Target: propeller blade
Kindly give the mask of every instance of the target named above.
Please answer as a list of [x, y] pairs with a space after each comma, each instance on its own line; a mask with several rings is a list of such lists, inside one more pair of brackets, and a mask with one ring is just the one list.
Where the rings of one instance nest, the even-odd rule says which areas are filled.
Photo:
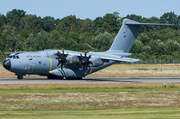
[[58, 62], [57, 67], [58, 69], [58, 65], [59, 67], [60, 62]]
[[90, 72], [91, 74], [92, 70], [89, 64], [93, 63], [92, 62], [88, 60], [93, 56], [91, 55], [87, 56], [87, 51], [86, 51], [84, 56], [83, 57], [81, 53], [80, 52], [81, 61], [80, 62], [82, 65], [82, 67], [78, 69], [81, 70], [85, 70], [85, 73], [83, 74], [87, 74], [89, 70], [89, 74]]
[[61, 62], [61, 70], [63, 70], [63, 64]]
[[59, 60], [58, 61], [57, 68], [61, 63], [61, 70], [63, 70], [63, 65], [66, 69], [68, 67], [66, 66], [67, 60], [66, 59], [68, 55], [68, 52], [66, 56], [64, 53], [64, 49], [62, 47], [62, 53], [58, 51], [57, 52], [58, 57], [54, 58]]

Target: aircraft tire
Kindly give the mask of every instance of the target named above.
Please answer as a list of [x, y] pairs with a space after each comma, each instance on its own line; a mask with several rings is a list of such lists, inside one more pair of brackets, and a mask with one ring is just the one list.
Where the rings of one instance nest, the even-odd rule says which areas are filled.
[[82, 80], [82, 77], [76, 77], [76, 79], [81, 80]]
[[18, 79], [23, 79], [23, 76], [22, 75], [18, 75], [17, 78]]
[[47, 78], [48, 79], [63, 79], [65, 77], [61, 77], [52, 75], [48, 75]]
[[71, 80], [75, 79], [75, 77], [66, 77], [66, 80]]
[[83, 78], [81, 77], [66, 77], [67, 80], [81, 80]]

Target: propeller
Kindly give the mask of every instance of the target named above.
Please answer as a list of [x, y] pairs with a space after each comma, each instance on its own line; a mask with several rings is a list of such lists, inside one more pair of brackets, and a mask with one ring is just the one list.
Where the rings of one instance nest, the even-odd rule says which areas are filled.
[[82, 56], [82, 54], [80, 52], [81, 62], [80, 62], [83, 66], [80, 68], [78, 69], [81, 70], [85, 69], [85, 73], [83, 74], [87, 74], [88, 70], [89, 67], [90, 73], [92, 72], [91, 68], [89, 64], [93, 63], [92, 62], [88, 60], [90, 59], [92, 55], [87, 56], [87, 52], [85, 52], [85, 56]]
[[58, 50], [57, 53], [58, 57], [54, 58], [57, 59], [58, 59], [57, 69], [60, 64], [61, 64], [61, 71], [63, 68], [63, 66], [68, 69], [66, 65], [67, 61], [66, 59], [68, 55], [68, 53], [66, 54], [64, 54], [64, 49], [62, 47], [62, 52], [61, 54]]

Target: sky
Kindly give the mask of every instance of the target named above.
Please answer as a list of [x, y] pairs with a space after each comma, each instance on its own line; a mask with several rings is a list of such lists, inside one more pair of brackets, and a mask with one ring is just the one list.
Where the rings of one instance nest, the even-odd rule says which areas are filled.
[[14, 9], [18, 9], [26, 11], [26, 14], [30, 14], [43, 17], [48, 16], [54, 17], [55, 19], [59, 18], [61, 19], [67, 16], [72, 15], [76, 15], [76, 18], [84, 19], [89, 18], [93, 20], [98, 17], [102, 17], [107, 13], [120, 12], [119, 16], [121, 17], [125, 17], [127, 15], [134, 14], [139, 15], [143, 17], [149, 18], [153, 16], [159, 18], [165, 13], [173, 11], [176, 15], [180, 15], [180, 0], [0, 0], [0, 13], [6, 15], [7, 11], [11, 11]]

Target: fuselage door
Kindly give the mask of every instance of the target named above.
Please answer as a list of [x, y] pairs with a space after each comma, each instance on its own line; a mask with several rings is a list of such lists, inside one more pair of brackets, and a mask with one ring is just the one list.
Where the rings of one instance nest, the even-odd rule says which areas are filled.
[[34, 66], [35, 65], [31, 64], [30, 63], [28, 73], [32, 73], [34, 68]]

